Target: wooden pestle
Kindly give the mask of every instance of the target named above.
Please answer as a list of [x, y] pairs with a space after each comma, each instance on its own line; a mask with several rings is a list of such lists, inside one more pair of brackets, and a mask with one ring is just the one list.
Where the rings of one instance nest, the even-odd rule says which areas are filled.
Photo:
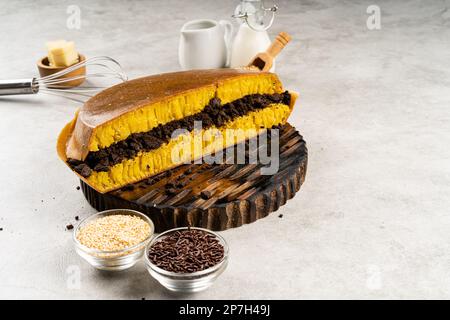
[[265, 52], [258, 53], [252, 60], [248, 67], [255, 67], [262, 71], [268, 71], [272, 68], [274, 58], [278, 55], [291, 39], [291, 37], [288, 33], [284, 32], [280, 32], [272, 43]]

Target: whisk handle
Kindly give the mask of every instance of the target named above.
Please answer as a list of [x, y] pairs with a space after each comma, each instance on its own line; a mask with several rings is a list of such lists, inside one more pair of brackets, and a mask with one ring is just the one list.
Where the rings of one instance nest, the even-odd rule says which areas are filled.
[[0, 95], [12, 95], [31, 94], [36, 94], [39, 90], [39, 86], [37, 81], [34, 77], [30, 79], [26, 79], [4, 80], [0, 80]]

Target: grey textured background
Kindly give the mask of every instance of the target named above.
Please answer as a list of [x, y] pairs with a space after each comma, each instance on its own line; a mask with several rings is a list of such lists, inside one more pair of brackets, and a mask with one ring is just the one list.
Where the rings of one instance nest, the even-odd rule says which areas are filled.
[[[286, 87], [300, 91], [301, 97], [290, 120], [305, 137], [310, 152], [307, 179], [300, 193], [277, 212], [256, 223], [222, 233], [231, 246], [231, 261], [228, 269], [212, 288], [202, 293], [181, 297], [204, 298], [450, 298], [450, 5], [449, 1], [279, 1], [280, 10], [271, 34], [285, 29], [295, 38], [279, 58], [277, 70]], [[74, 221], [75, 216], [85, 217], [94, 212], [77, 189], [77, 178], [56, 158], [55, 141], [60, 129], [74, 114], [77, 103], [46, 95], [29, 97], [0, 98], [0, 180], [2, 184], [0, 198], [0, 298], [176, 298], [150, 278], [142, 264], [119, 274], [102, 273], [91, 268], [75, 254], [66, 224]], [[179, 29], [185, 21], [197, 18], [227, 19], [238, 1], [161, 1], [157, 2], [71, 1], [0, 1], [0, 74], [2, 78], [29, 77], [37, 73], [35, 61], [45, 53], [45, 42], [59, 37], [74, 40], [79, 50], [87, 56], [110, 55], [120, 61], [130, 77], [176, 70]], [[382, 12], [382, 30], [371, 31], [366, 28], [366, 8], [372, 4], [380, 5]], [[68, 4], [78, 4], [83, 12], [81, 30], [67, 30], [66, 24]], [[68, 287], [69, 266], [80, 269], [80, 289]]]

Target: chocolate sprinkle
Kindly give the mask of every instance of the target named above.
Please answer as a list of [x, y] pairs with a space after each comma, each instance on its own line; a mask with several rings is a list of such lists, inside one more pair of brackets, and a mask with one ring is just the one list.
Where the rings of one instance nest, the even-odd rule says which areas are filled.
[[212, 194], [210, 191], [204, 191], [206, 190], [202, 191], [200, 194], [200, 197], [205, 200], [209, 200], [207, 199], [211, 198]]
[[273, 103], [282, 103], [288, 105], [290, 104], [290, 95], [287, 91], [280, 94], [254, 94], [245, 96], [226, 104], [222, 105], [220, 99], [216, 98], [211, 99], [206, 107], [199, 113], [177, 120], [171, 121], [165, 124], [161, 124], [147, 132], [133, 133], [125, 139], [115, 143], [106, 148], [88, 154], [85, 161], [81, 161], [73, 159], [68, 159], [67, 162], [76, 172], [86, 178], [90, 176], [93, 171], [108, 171], [110, 167], [127, 159], [132, 159], [141, 151], [147, 152], [158, 148], [163, 144], [168, 142], [172, 137], [172, 133], [177, 129], [185, 129], [189, 131], [194, 130], [194, 121], [201, 121], [203, 130], [213, 126], [220, 127], [237, 117], [245, 115], [252, 111], [263, 109]]
[[130, 184], [128, 185], [127, 185], [121, 188], [122, 191], [133, 191], [135, 187], [133, 186], [135, 185]]
[[67, 230], [72, 230], [74, 228], [72, 224], [68, 224], [66, 227]]
[[175, 195], [177, 193], [177, 189], [173, 187], [169, 188], [168, 187], [165, 191], [167, 195]]
[[92, 172], [92, 170], [87, 164], [83, 163], [78, 165], [72, 168], [82, 176], [86, 178], [90, 176]]
[[217, 238], [217, 237], [202, 230], [192, 229], [177, 231], [172, 234], [167, 236], [153, 244], [149, 249], [148, 256], [151, 262], [157, 266], [167, 271], [178, 273], [191, 273], [207, 269], [216, 265], [222, 261], [224, 256], [224, 248]]

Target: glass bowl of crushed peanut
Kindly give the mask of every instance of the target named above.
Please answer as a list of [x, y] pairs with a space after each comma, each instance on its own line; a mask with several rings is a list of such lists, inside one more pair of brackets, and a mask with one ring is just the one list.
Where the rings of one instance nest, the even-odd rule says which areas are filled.
[[76, 251], [80, 256], [97, 269], [115, 271], [125, 270], [133, 266], [136, 262], [140, 260], [144, 252], [146, 246], [154, 235], [154, 226], [152, 221], [145, 215], [137, 211], [125, 209], [114, 209], [100, 212], [89, 217], [80, 222], [74, 231], [73, 236]]

